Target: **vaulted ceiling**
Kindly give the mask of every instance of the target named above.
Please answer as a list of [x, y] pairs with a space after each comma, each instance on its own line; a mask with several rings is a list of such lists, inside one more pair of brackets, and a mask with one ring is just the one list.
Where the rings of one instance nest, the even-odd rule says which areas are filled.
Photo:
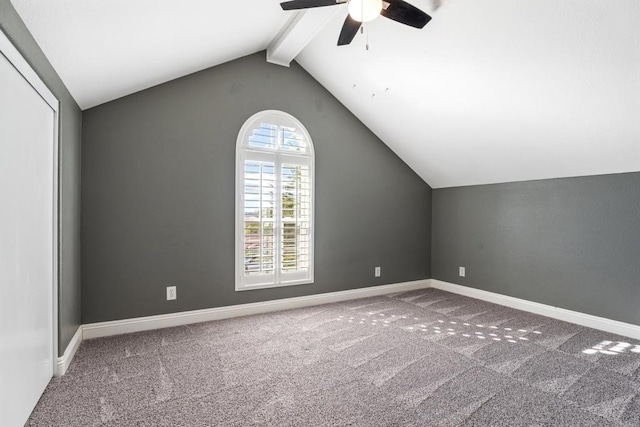
[[[292, 36], [288, 42], [305, 39], [296, 60], [434, 188], [549, 178], [640, 171], [640, 2], [633, 0], [407, 0], [434, 17], [421, 31], [384, 19], [376, 19], [348, 46], [336, 47], [336, 41], [347, 12], [345, 5], [333, 6], [334, 14], [316, 9], [306, 11], [307, 26], [316, 25], [318, 30]], [[164, 0], [13, 0], [15, 7], [83, 110], [139, 90], [267, 48], [290, 26], [297, 12], [282, 12], [278, 0], [213, 1], [195, 0], [174, 1]]]

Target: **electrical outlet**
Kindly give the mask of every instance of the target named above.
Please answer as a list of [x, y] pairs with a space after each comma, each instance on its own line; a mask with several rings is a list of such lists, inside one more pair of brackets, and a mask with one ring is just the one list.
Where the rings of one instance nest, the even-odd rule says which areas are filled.
[[459, 276], [461, 277], [465, 277], [466, 273], [466, 271], [465, 267], [461, 266], [459, 268]]
[[168, 301], [171, 300], [175, 300], [177, 299], [177, 295], [176, 286], [168, 286], [166, 289], [166, 298]]
[[380, 277], [381, 275], [381, 267], [375, 267], [374, 273], [375, 277]]

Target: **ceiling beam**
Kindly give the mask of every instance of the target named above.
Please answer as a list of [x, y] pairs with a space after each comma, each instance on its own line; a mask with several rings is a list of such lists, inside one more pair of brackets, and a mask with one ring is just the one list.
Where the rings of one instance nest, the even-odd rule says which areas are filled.
[[313, 38], [329, 21], [336, 12], [342, 8], [339, 7], [321, 7], [310, 10], [300, 10], [285, 24], [279, 34], [276, 36], [267, 49], [267, 62], [288, 67], [292, 61]]

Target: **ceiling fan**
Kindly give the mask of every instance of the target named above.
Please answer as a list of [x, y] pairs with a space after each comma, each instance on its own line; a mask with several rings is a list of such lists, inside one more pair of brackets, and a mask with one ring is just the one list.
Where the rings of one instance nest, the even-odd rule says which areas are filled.
[[363, 23], [373, 20], [380, 15], [406, 25], [420, 29], [424, 27], [432, 18], [421, 10], [403, 0], [293, 0], [280, 3], [283, 10], [297, 10], [318, 7], [339, 5], [347, 3], [349, 12], [341, 30], [338, 41], [338, 46], [350, 44]]

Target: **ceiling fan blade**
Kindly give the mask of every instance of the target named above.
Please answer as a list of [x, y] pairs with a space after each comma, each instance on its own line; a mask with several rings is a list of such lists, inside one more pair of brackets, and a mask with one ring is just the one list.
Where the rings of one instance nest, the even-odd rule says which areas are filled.
[[403, 0], [384, 0], [385, 3], [389, 3], [387, 7], [382, 9], [381, 15], [385, 17], [406, 25], [414, 27], [419, 29], [422, 28], [431, 20], [430, 16], [421, 10]]
[[358, 31], [362, 23], [353, 19], [352, 19], [350, 15], [347, 15], [340, 34], [337, 45], [339, 46], [346, 45], [350, 44], [354, 38]]
[[330, 6], [344, 3], [347, 1], [335, 0], [294, 0], [280, 3], [283, 10], [294, 10], [312, 8], [317, 7]]

